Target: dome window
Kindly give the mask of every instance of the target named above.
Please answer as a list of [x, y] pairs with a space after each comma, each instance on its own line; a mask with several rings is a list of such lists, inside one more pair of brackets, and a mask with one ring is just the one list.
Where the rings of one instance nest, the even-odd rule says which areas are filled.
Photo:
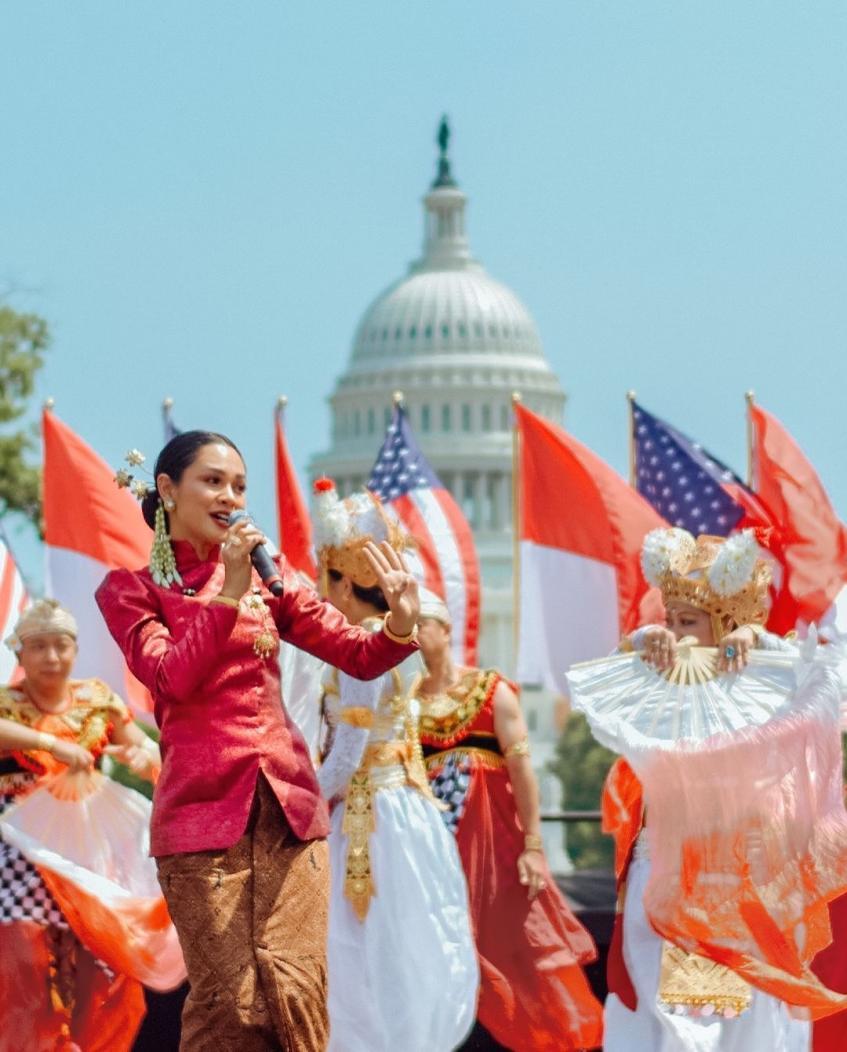
[[361, 431], [361, 415], [360, 410], [356, 409], [354, 413], [353, 424], [353, 432], [354, 436], [358, 436]]
[[367, 432], [370, 436], [374, 433], [376, 426], [375, 412], [373, 408], [369, 408], [367, 412]]
[[441, 333], [443, 338], [445, 339], [449, 338], [450, 332], [449, 324], [445, 323], [441, 327]]
[[474, 330], [475, 334], [478, 338], [482, 338], [484, 334], [483, 327], [481, 323], [477, 322], [474, 326]]
[[426, 433], [431, 430], [431, 412], [430, 407], [427, 403], [421, 406], [421, 430]]
[[433, 328], [431, 324], [429, 324], [425, 327], [424, 334], [427, 339], [431, 339], [433, 334]]
[[384, 426], [386, 429], [390, 426], [392, 418], [392, 411], [391, 407], [386, 407], [384, 411]]
[[491, 406], [485, 403], [482, 407], [482, 429], [485, 431], [492, 431], [492, 419]]
[[402, 337], [403, 331], [401, 326], [397, 326], [395, 330], [395, 339], [400, 340]]
[[468, 432], [471, 430], [471, 406], [468, 404], [463, 404], [461, 411], [461, 422], [463, 431]]
[[488, 330], [489, 336], [496, 338], [497, 334], [497, 327], [493, 324], [489, 324]]
[[409, 337], [414, 340], [417, 335], [417, 327], [414, 325], [412, 325], [409, 330]]
[[501, 405], [500, 422], [501, 430], [506, 431], [510, 429], [509, 410], [508, 405]]
[[458, 325], [458, 333], [460, 337], [464, 338], [467, 334], [467, 329], [466, 325], [461, 321]]
[[388, 339], [388, 330], [389, 329], [385, 328], [382, 331], [382, 340], [384, 341]]
[[452, 417], [451, 406], [448, 404], [443, 404], [441, 412], [441, 428], [443, 432], [449, 433], [452, 429]]

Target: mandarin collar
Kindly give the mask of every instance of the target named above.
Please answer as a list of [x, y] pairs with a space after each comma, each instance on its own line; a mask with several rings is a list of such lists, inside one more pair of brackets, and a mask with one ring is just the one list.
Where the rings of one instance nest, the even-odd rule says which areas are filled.
[[205, 559], [201, 559], [190, 542], [183, 540], [171, 541], [179, 573], [184, 574], [202, 566], [213, 566], [219, 561], [220, 551], [219, 545], [212, 548]]

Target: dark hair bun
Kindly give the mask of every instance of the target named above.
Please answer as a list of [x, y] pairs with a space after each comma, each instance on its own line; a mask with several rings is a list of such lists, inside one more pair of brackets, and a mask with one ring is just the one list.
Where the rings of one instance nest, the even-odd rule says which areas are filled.
[[141, 502], [141, 509], [144, 520], [151, 529], [155, 529], [155, 517], [157, 508], [159, 501], [159, 495], [155, 486], [149, 487], [145, 496]]

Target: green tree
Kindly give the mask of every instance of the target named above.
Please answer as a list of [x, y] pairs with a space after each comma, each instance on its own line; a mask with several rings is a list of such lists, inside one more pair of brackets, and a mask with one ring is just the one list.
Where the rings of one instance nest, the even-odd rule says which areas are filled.
[[[556, 759], [550, 762], [550, 769], [558, 775], [563, 785], [564, 805], [566, 809], [594, 811], [599, 809], [605, 777], [615, 758], [614, 754], [596, 742], [592, 736], [585, 718], [581, 714], [571, 713], [568, 718], [556, 748]], [[602, 834], [599, 822], [588, 821], [567, 824], [567, 850], [577, 869], [612, 869], [614, 852], [612, 839]]]
[[26, 427], [8, 428], [27, 411], [34, 388], [36, 375], [43, 362], [43, 356], [49, 344], [48, 324], [37, 315], [20, 313], [5, 305], [0, 305], [0, 515], [9, 510], [21, 512], [36, 525], [40, 524], [41, 505], [40, 492], [40, 471], [28, 459], [36, 444], [32, 432]]

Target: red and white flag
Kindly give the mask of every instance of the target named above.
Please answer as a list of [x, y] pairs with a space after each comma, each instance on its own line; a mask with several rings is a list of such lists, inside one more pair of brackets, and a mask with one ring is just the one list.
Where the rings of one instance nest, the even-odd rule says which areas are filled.
[[0, 536], [0, 684], [8, 684], [14, 677], [18, 663], [13, 652], [5, 645], [5, 641], [12, 633], [20, 614], [28, 602], [27, 591], [22, 577], [11, 552]]
[[79, 627], [79, 653], [74, 673], [81, 677], [98, 677], [104, 680], [129, 703], [138, 716], [152, 713], [152, 702], [146, 689], [128, 672], [121, 652], [114, 642], [95, 603], [94, 593], [108, 570], [116, 568], [138, 569], [148, 562], [152, 533], [143, 521], [139, 506], [127, 490], [116, 487], [113, 470], [76, 434], [46, 409], [42, 418], [44, 453], [43, 493], [46, 553], [46, 591], [73, 612]]
[[[816, 471], [795, 440], [777, 419], [759, 406], [751, 403], [748, 410], [752, 427], [752, 446], [753, 488], [776, 525], [779, 536], [779, 556], [784, 576], [769, 621], [769, 627], [782, 632], [794, 628], [794, 622], [817, 623], [823, 630], [832, 625], [841, 634], [847, 632], [847, 527], [838, 517]], [[778, 624], [777, 619], [783, 609], [786, 614]]]
[[278, 406], [275, 416], [275, 457], [277, 504], [280, 549], [292, 567], [314, 581], [317, 575], [317, 570], [312, 553], [312, 540], [311, 521], [288, 449], [282, 419], [282, 406]]
[[408, 553], [412, 571], [425, 586], [444, 600], [451, 615], [454, 660], [465, 665], [476, 665], [480, 618], [480, 580], [479, 567], [472, 530], [456, 502], [441, 482], [419, 447], [410, 427], [402, 404], [398, 404], [366, 487], [393, 509], [417, 545], [417, 552]]
[[541, 684], [562, 694], [566, 693], [565, 672], [573, 662], [600, 657], [614, 649], [622, 635], [659, 616], [661, 608], [652, 595], [640, 568], [640, 550], [647, 531], [667, 524], [649, 503], [593, 452], [558, 427], [519, 404], [515, 408], [519, 439], [519, 548], [520, 597], [517, 677], [520, 682]]

